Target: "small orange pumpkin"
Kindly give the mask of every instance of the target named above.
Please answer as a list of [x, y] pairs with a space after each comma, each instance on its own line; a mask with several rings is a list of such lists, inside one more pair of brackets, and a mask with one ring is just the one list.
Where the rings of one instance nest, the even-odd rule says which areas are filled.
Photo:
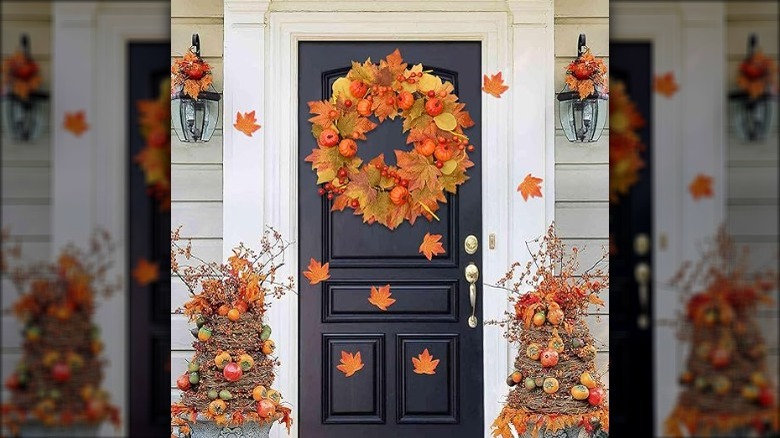
[[227, 315], [231, 308], [226, 304], [222, 304], [218, 309], [218, 315], [223, 316], [227, 316]]
[[409, 194], [408, 190], [404, 187], [399, 185], [399, 186], [394, 187], [390, 193], [390, 199], [393, 204], [398, 205], [402, 205], [407, 202], [408, 194]]
[[351, 139], [344, 139], [339, 143], [338, 150], [340, 155], [347, 158], [353, 157], [357, 152], [357, 145], [355, 141]]
[[367, 116], [371, 115], [372, 111], [371, 107], [372, 105], [371, 101], [370, 101], [366, 99], [362, 99], [358, 101], [357, 106], [357, 112], [362, 116]]
[[526, 353], [529, 358], [533, 360], [538, 360], [540, 356], [541, 352], [541, 347], [539, 344], [535, 343], [530, 343], [527, 348]]
[[564, 317], [564, 313], [560, 308], [557, 308], [550, 310], [547, 315], [547, 321], [548, 321], [554, 325], [558, 325], [559, 324], [563, 321]]
[[545, 378], [542, 387], [544, 392], [550, 394], [557, 392], [559, 388], [559, 383], [557, 379], [552, 377]]
[[233, 308], [228, 312], [227, 316], [229, 320], [234, 322], [239, 320], [240, 318], [240, 312], [237, 308]]
[[273, 340], [269, 339], [265, 341], [264, 341], [262, 345], [262, 351], [265, 355], [269, 355], [273, 353], [275, 349], [275, 344]]
[[226, 410], [227, 406], [224, 401], [220, 399], [216, 399], [209, 403], [208, 408], [209, 413], [213, 415], [222, 415]]
[[589, 395], [589, 389], [585, 385], [579, 384], [573, 386], [570, 391], [573, 398], [577, 400], [586, 400]]
[[259, 385], [254, 388], [252, 392], [252, 396], [255, 401], [259, 401], [265, 398], [266, 398], [267, 392], [266, 388], [261, 385]]
[[227, 352], [221, 352], [215, 356], [215, 363], [218, 369], [222, 370], [231, 360], [231, 355]]
[[416, 144], [415, 148], [417, 152], [427, 157], [433, 155], [436, 148], [436, 144], [434, 140], [430, 138], [427, 138], [420, 143]]

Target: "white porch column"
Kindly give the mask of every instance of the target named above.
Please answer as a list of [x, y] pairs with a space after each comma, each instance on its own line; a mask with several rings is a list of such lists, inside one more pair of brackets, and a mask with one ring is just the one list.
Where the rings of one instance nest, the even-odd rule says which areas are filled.
[[[224, 0], [224, 79], [223, 102], [223, 196], [223, 257], [229, 257], [232, 249], [242, 241], [248, 244], [258, 243], [264, 227], [264, 175], [257, 169], [263, 169], [266, 131], [265, 102], [265, 14], [270, 1]], [[254, 111], [261, 128], [251, 138], [233, 128], [237, 112]]]
[[[70, 242], [80, 244], [87, 242], [93, 228], [93, 146], [94, 103], [93, 94], [95, 30], [95, 19], [98, 6], [96, 2], [58, 3], [53, 3], [52, 104], [51, 120], [52, 142], [52, 162], [51, 251], [55, 256], [64, 245]], [[63, 128], [65, 113], [83, 110], [90, 128], [79, 137]]]

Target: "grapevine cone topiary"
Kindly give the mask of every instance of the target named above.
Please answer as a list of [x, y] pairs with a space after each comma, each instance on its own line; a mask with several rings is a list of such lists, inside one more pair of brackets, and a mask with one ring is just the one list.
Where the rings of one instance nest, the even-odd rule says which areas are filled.
[[[172, 231], [172, 270], [189, 288], [191, 297], [184, 305], [183, 311], [195, 325], [192, 329], [194, 354], [188, 364], [186, 372], [177, 378], [177, 386], [182, 392], [181, 401], [171, 405], [172, 433], [189, 436], [204, 418], [221, 427], [236, 427], [249, 423], [264, 425], [278, 421], [290, 428], [292, 423], [291, 410], [282, 400], [282, 395], [273, 388], [276, 367], [280, 365], [275, 354], [272, 328], [264, 322], [264, 315], [270, 304], [269, 298], [279, 298], [293, 289], [292, 279], [277, 280], [277, 270], [283, 262], [283, 254], [289, 243], [283, 240], [278, 232], [268, 228], [262, 236], [260, 253], [240, 244], [225, 264], [207, 263], [191, 254], [191, 244], [180, 245], [179, 230]], [[179, 259], [196, 260], [201, 263], [193, 266], [179, 264]]]
[[4, 383], [11, 392], [10, 401], [2, 406], [2, 426], [11, 436], [35, 428], [57, 429], [67, 433], [68, 429], [79, 430], [98, 425], [107, 419], [119, 427], [119, 409], [110, 404], [108, 394], [100, 388], [105, 362], [101, 355], [103, 348], [99, 329], [93, 322], [96, 297], [107, 297], [120, 288], [120, 284], [107, 281], [107, 271], [112, 262], [111, 255], [115, 248], [107, 233], [100, 231], [94, 233], [88, 252], [71, 245], [63, 249], [55, 263], [22, 263], [20, 244], [12, 242], [7, 231], [3, 231], [1, 270], [11, 278], [20, 295], [10, 310], [22, 323], [22, 358]]
[[567, 249], [555, 233], [555, 227], [551, 225], [535, 253], [531, 253], [531, 259], [523, 270], [520, 263], [515, 263], [496, 286], [508, 291], [513, 312], [507, 312], [505, 320], [488, 322], [505, 328], [505, 337], [519, 348], [512, 373], [507, 377], [507, 383], [511, 388], [501, 413], [493, 424], [493, 437], [513, 438], [513, 430], [521, 437], [578, 437], [581, 430], [594, 437], [608, 436], [609, 420], [606, 392], [595, 364], [598, 341], [592, 337], [584, 318], [589, 304], [604, 305], [598, 293], [608, 289], [608, 274], [599, 266], [606, 261], [606, 254], [590, 268], [580, 274], [578, 263], [578, 247]]
[[679, 380], [681, 388], [677, 404], [665, 422], [665, 435], [673, 437], [743, 433], [752, 430], [760, 434], [780, 431], [780, 417], [775, 398], [777, 393], [767, 363], [767, 347], [756, 319], [757, 308], [771, 305], [770, 293], [777, 288], [777, 274], [772, 270], [747, 273], [748, 252], [739, 249], [721, 227], [716, 238], [703, 252], [701, 261], [695, 265], [684, 264], [671, 283], [681, 290], [686, 312], [679, 318], [681, 338], [690, 342], [691, 348]]

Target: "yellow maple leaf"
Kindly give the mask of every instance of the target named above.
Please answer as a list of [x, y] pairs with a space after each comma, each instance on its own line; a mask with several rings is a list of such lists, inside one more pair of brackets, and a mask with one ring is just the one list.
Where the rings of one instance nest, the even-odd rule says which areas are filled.
[[371, 289], [370, 296], [368, 300], [371, 304], [377, 307], [383, 311], [387, 311], [387, 308], [397, 301], [389, 296], [393, 295], [390, 291], [390, 285], [388, 284], [379, 288], [372, 286]]
[[439, 359], [433, 359], [427, 348], [417, 357], [413, 357], [412, 360], [414, 367], [414, 372], [417, 374], [421, 374], [434, 375], [437, 367], [440, 361]]
[[425, 255], [425, 256], [429, 261], [432, 260], [432, 256], [446, 253], [440, 240], [443, 237], [439, 234], [434, 234], [426, 233], [422, 242], [419, 248], [419, 252]]
[[486, 75], [483, 76], [483, 85], [482, 90], [487, 93], [499, 99], [503, 93], [509, 89], [509, 86], [505, 85], [502, 76], [502, 72], [498, 72], [498, 73], [490, 76]]
[[308, 270], [303, 272], [304, 276], [309, 280], [311, 285], [317, 284], [330, 278], [329, 271], [329, 263], [321, 264], [322, 263], [311, 258]]
[[245, 112], [243, 115], [239, 112], [237, 112], [236, 117], [236, 122], [233, 126], [239, 131], [252, 138], [252, 134], [261, 128], [261, 125], [256, 123], [255, 110], [249, 112]]
[[146, 286], [158, 280], [159, 278], [159, 264], [151, 262], [145, 258], [138, 259], [138, 261], [132, 273], [134, 280], [141, 286]]
[[77, 137], [81, 136], [84, 132], [88, 130], [89, 126], [86, 122], [85, 110], [80, 110], [75, 112], [67, 112], [65, 113], [63, 125], [64, 129], [70, 132]]
[[364, 366], [361, 358], [361, 354], [359, 351], [354, 354], [341, 351], [341, 355], [340, 364], [336, 368], [345, 374], [345, 377], [350, 377], [354, 375], [357, 371], [361, 370]]

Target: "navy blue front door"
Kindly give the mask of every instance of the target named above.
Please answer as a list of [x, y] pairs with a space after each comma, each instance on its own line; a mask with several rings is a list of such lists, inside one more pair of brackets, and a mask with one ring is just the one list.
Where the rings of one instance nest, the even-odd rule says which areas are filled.
[[[298, 47], [299, 187], [299, 264], [306, 268], [311, 258], [330, 264], [330, 280], [314, 285], [300, 276], [300, 338], [299, 423], [301, 436], [323, 438], [351, 436], [376, 438], [459, 437], [470, 438], [483, 436], [483, 324], [471, 329], [466, 322], [472, 311], [464, 268], [471, 262], [481, 268], [481, 248], [470, 256], [464, 249], [464, 239], [470, 234], [482, 241], [481, 158], [481, 44], [476, 42], [301, 42]], [[437, 213], [440, 221], [419, 218], [413, 226], [406, 222], [393, 231], [380, 224], [364, 224], [352, 211], [330, 212], [330, 200], [317, 194], [316, 176], [304, 159], [317, 145], [310, 130], [308, 101], [329, 99], [332, 82], [350, 69], [352, 60], [361, 62], [370, 57], [375, 63], [398, 48], [409, 65], [420, 63], [455, 85], [455, 91], [477, 124], [466, 132], [477, 150], [469, 154], [475, 166], [468, 171], [469, 178]], [[400, 119], [386, 121], [368, 134], [368, 141], [359, 141], [359, 153], [365, 162], [383, 152], [389, 164], [395, 164], [393, 149], [409, 150]], [[441, 234], [446, 253], [429, 261], [417, 251], [426, 233]], [[389, 284], [395, 303], [384, 312], [368, 302], [371, 287]], [[361, 355], [364, 368], [348, 378], [338, 368], [343, 352]], [[439, 362], [434, 374], [415, 374], [412, 358], [418, 358], [426, 351]], [[477, 299], [477, 315], [481, 316], [481, 299]]]

